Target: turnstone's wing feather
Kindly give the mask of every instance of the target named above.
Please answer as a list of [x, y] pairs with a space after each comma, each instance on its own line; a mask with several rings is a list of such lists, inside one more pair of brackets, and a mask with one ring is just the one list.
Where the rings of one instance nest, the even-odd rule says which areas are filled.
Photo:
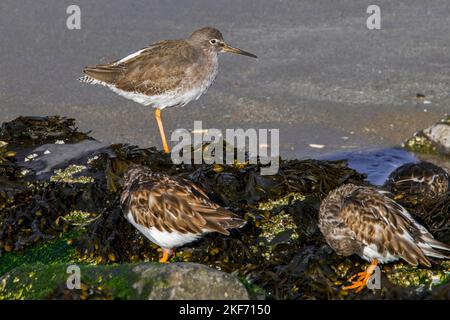
[[203, 191], [191, 183], [181, 178], [174, 178], [163, 175], [157, 174], [140, 181], [129, 190], [124, 192], [122, 199], [123, 206], [127, 208], [131, 213], [135, 221], [139, 224], [149, 228], [153, 227], [160, 231], [177, 231], [181, 233], [200, 233], [213, 231], [228, 235], [228, 228], [237, 228], [243, 226], [245, 222], [233, 213], [227, 210], [222, 208], [210, 200]]
[[185, 78], [185, 72], [189, 70], [188, 66], [195, 62], [200, 53], [185, 41], [176, 41], [169, 40], [156, 43], [113, 63], [86, 67], [83, 71], [88, 77], [117, 88], [124, 91], [144, 94], [150, 96], [162, 94], [179, 86], [181, 81]]
[[367, 187], [360, 187], [355, 190], [344, 198], [342, 204], [341, 215], [345, 223], [354, 233], [358, 241], [378, 252], [382, 256], [398, 256], [414, 266], [420, 263], [427, 266], [431, 265], [426, 256], [441, 258], [446, 258], [446, 256], [438, 252], [434, 248], [450, 250], [450, 246], [439, 242], [422, 226], [416, 222], [404, 208], [378, 190]]

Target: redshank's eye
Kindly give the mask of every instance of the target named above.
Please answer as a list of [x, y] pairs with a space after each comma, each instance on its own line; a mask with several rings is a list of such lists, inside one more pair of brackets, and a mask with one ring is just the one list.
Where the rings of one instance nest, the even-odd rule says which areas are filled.
[[211, 41], [210, 39], [210, 43], [213, 45], [214, 45], [218, 42], [217, 41], [216, 39], [212, 39]]

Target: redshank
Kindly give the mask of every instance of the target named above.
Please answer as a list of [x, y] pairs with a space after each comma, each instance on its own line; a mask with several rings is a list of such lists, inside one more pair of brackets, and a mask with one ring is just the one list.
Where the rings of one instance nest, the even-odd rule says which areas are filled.
[[155, 108], [155, 116], [159, 129], [165, 153], [170, 153], [161, 118], [161, 110], [170, 107], [181, 107], [198, 98], [208, 89], [215, 79], [218, 72], [218, 53], [225, 52], [239, 54], [251, 57], [257, 58], [254, 54], [232, 47], [225, 42], [220, 31], [210, 27], [205, 27], [192, 33], [189, 38], [181, 40], [167, 40], [158, 42], [111, 63], [84, 67], [85, 76], [79, 78], [81, 82], [106, 86], [118, 94], [141, 104]]

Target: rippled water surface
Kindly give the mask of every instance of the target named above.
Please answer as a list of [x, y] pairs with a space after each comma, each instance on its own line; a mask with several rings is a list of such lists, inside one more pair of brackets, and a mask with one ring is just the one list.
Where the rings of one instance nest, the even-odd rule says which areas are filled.
[[406, 163], [418, 161], [419, 160], [411, 153], [401, 148], [384, 148], [386, 149], [366, 150], [346, 152], [320, 157], [323, 159], [332, 160], [347, 159], [350, 167], [361, 173], [367, 174], [368, 181], [376, 185], [383, 185], [390, 173], [398, 167]]

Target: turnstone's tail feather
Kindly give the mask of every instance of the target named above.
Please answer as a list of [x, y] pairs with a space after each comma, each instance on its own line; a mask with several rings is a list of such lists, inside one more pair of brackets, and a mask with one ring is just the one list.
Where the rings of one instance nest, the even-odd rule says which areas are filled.
[[[437, 239], [427, 237], [426, 240], [427, 245], [431, 246], [432, 249], [437, 249], [443, 250], [446, 251], [450, 251], [450, 246], [441, 242], [436, 240]], [[449, 258], [448, 256], [444, 256], [444, 258]], [[441, 253], [440, 255], [442, 255]], [[434, 251], [436, 250], [433, 250]]]
[[[424, 252], [426, 256], [439, 259], [450, 259], [450, 256], [446, 255], [443, 254], [433, 248], [425, 248], [421, 247], [422, 251]], [[426, 264], [424, 265], [431, 266], [431, 264], [430, 264]]]
[[218, 208], [215, 214], [208, 214], [204, 215], [206, 222], [205, 226], [206, 228], [225, 235], [229, 235], [228, 229], [239, 228], [243, 227], [246, 222], [242, 219], [238, 217], [230, 211], [222, 208]]

